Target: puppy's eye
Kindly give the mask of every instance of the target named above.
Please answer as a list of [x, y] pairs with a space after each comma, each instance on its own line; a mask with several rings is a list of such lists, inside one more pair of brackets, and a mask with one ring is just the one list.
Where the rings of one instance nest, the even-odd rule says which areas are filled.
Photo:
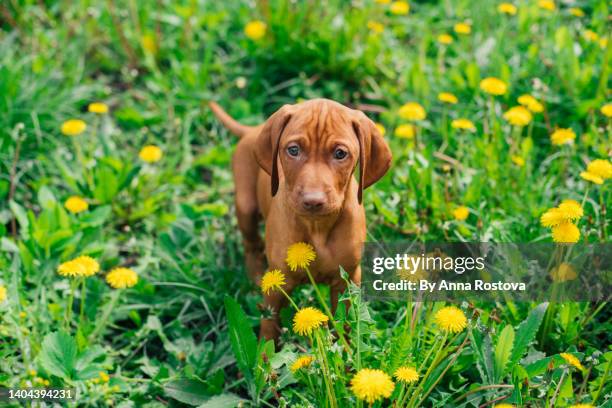
[[337, 148], [334, 152], [334, 154], [333, 155], [336, 160], [342, 160], [347, 157], [348, 153], [346, 150], [339, 148]]
[[287, 152], [290, 156], [295, 157], [297, 157], [299, 154], [300, 150], [298, 146], [296, 145], [292, 145], [287, 148]]

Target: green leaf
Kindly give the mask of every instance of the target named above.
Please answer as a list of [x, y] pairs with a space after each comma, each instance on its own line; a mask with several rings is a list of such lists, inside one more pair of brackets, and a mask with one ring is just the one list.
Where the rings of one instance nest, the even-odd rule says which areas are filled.
[[530, 344], [534, 339], [541, 324], [548, 306], [548, 303], [541, 303], [529, 313], [528, 317], [519, 325], [516, 331], [515, 341], [509, 362], [509, 366], [510, 368], [517, 364], [525, 353]]
[[515, 335], [514, 329], [511, 325], [507, 325], [502, 331], [497, 341], [495, 349], [495, 372], [498, 382], [503, 376], [506, 372], [506, 368], [513, 346]]
[[224, 301], [229, 327], [230, 343], [239, 368], [247, 380], [248, 383], [252, 383], [253, 375], [257, 359], [257, 354], [258, 345], [256, 337], [250, 326], [247, 316], [237, 302], [233, 298], [225, 297]]
[[52, 332], [44, 337], [42, 344], [41, 352], [39, 356], [40, 362], [44, 369], [51, 374], [69, 381], [73, 378], [77, 355], [77, 345], [74, 338], [64, 332]]
[[208, 400], [204, 403], [199, 406], [199, 408], [234, 408], [238, 406], [242, 402], [247, 401], [234, 394], [230, 393], [225, 393], [213, 397]]
[[164, 390], [166, 395], [179, 401], [189, 405], [196, 406], [202, 404], [208, 400], [210, 396], [207, 391], [206, 384], [200, 381], [187, 379], [180, 379], [178, 380], [170, 381], [164, 385]]
[[24, 240], [27, 240], [29, 237], [29, 221], [25, 209], [13, 200], [9, 202], [9, 206], [15, 217], [20, 227], [20, 233]]
[[476, 357], [476, 365], [479, 372], [484, 383], [490, 384], [494, 383], [494, 364], [492, 360], [493, 351], [492, 350], [491, 339], [488, 334], [484, 336], [481, 332], [474, 330], [471, 333], [471, 340], [472, 349]]

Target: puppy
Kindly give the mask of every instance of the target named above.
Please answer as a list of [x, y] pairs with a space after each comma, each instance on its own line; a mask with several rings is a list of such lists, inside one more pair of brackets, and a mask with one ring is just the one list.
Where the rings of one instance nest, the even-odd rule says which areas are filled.
[[[305, 271], [290, 272], [285, 262], [287, 247], [298, 242], [305, 242], [313, 246], [317, 256], [310, 269], [315, 281], [330, 284], [332, 309], [336, 307], [339, 294], [346, 286], [339, 273], [339, 265], [345, 269], [353, 282], [359, 284], [361, 279], [360, 262], [363, 244], [366, 238], [366, 223], [362, 198], [363, 190], [381, 178], [389, 169], [392, 156], [389, 147], [374, 123], [361, 112], [327, 99], [316, 99], [293, 105], [284, 105], [263, 124], [253, 127], [239, 124], [214, 102], [210, 102], [210, 108], [225, 127], [240, 138], [233, 157], [232, 165], [235, 183], [235, 202], [239, 228], [243, 237], [247, 268], [252, 279], [257, 283], [266, 269], [266, 260], [269, 269], [280, 269], [287, 276], [285, 289], [289, 294], [295, 286], [308, 281]], [[260, 337], [276, 340], [280, 332], [278, 312], [286, 300], [277, 291], [265, 296], [264, 302], [273, 312], [273, 318], [261, 320]], [[265, 221], [265, 245], [259, 234], [258, 224], [262, 217]], [[358, 166], [358, 180], [353, 176]]]

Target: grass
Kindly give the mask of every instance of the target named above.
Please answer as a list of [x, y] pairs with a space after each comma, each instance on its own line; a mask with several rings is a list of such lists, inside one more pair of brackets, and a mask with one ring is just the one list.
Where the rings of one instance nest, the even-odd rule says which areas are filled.
[[[516, 1], [517, 15], [503, 15], [495, 5], [458, 0], [412, 3], [409, 15], [393, 15], [389, 6], [372, 1], [315, 3], [272, 0], [257, 3], [153, 0], [89, 2], [11, 0], [0, 5], [0, 237], [0, 285], [8, 290], [0, 308], [0, 386], [70, 386], [79, 390], [78, 406], [367, 406], [349, 386], [360, 368], [379, 369], [391, 377], [399, 366], [416, 367], [420, 380], [413, 384], [396, 383], [393, 393], [372, 405], [439, 406], [492, 406], [503, 402], [519, 406], [567, 406], [580, 403], [604, 406], [611, 391], [610, 311], [606, 303], [508, 303], [456, 304], [467, 319], [467, 327], [458, 333], [445, 332], [435, 318], [443, 303], [366, 302], [353, 285], [345, 295], [354, 304], [347, 315], [341, 307], [333, 322], [301, 337], [292, 331], [293, 310], [282, 310], [283, 327], [280, 350], [255, 338], [262, 296], [246, 275], [233, 207], [230, 159], [235, 140], [214, 119], [205, 104], [214, 98], [243, 123], [258, 124], [283, 104], [323, 96], [362, 110], [384, 127], [395, 161], [389, 174], [365, 193], [369, 240], [377, 242], [551, 242], [551, 230], [541, 226], [539, 216], [565, 199], [579, 200], [585, 213], [577, 223], [582, 243], [610, 243], [609, 180], [598, 186], [579, 177], [592, 159], [609, 159], [612, 123], [600, 110], [610, 99], [609, 4], [602, 0], [578, 2], [585, 15], [578, 18], [559, 2], [554, 11], [543, 10], [536, 1]], [[545, 107], [526, 127], [511, 126], [502, 116], [524, 94], [534, 95]], [[90, 278], [66, 279], [57, 274], [58, 264], [85, 254], [99, 262], [102, 272]], [[138, 273], [138, 284], [128, 289], [112, 289], [103, 277], [119, 265]], [[309, 284], [290, 295], [299, 307], [312, 306], [327, 310]], [[398, 115], [399, 107], [414, 100], [428, 112], [425, 119], [414, 123]], [[497, 77], [509, 85], [506, 94], [492, 97], [479, 88], [482, 78]], [[87, 131], [73, 138], [61, 134], [59, 127], [71, 117], [86, 121]], [[573, 144], [553, 146], [550, 136], [556, 128], [572, 128], [577, 136]], [[152, 144], [162, 148], [162, 160], [150, 163], [138, 159], [141, 147]], [[253, 19], [268, 24], [264, 37], [250, 40], [242, 30]], [[84, 197], [89, 210], [75, 215], [63, 207], [68, 196]], [[299, 354], [316, 357], [310, 366], [292, 373], [291, 366]], [[400, 124], [416, 125], [416, 138], [399, 138], [394, 131]], [[451, 121], [463, 117], [475, 123], [475, 132], [453, 129]], [[108, 114], [88, 113], [87, 104], [99, 100], [111, 107]], [[438, 101], [439, 92], [452, 92], [459, 100], [454, 106]], [[453, 24], [466, 21], [472, 26], [468, 36], [454, 33]], [[469, 211], [466, 219], [456, 219], [452, 211], [465, 205]], [[559, 355], [566, 352], [580, 359], [582, 370]], [[454, 40], [445, 46], [436, 39], [445, 32]], [[372, 20], [383, 25], [379, 34], [367, 26]], [[345, 345], [337, 331], [350, 326]]]

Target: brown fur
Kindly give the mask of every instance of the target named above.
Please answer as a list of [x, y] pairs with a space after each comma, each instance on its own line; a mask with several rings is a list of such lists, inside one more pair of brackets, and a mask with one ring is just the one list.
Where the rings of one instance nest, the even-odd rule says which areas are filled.
[[[330, 284], [332, 308], [336, 307], [339, 293], [346, 287], [339, 273], [339, 266], [343, 267], [354, 282], [359, 283], [361, 278], [360, 263], [362, 247], [366, 237], [365, 213], [361, 200], [362, 190], [375, 182], [387, 172], [391, 161], [391, 151], [372, 121], [362, 113], [329, 100], [316, 99], [294, 105], [285, 105], [271, 116], [264, 124], [253, 127], [241, 125], [229, 116], [214, 101], [209, 104], [220, 121], [233, 133], [241, 137], [234, 154], [232, 164], [235, 182], [235, 195], [238, 224], [243, 237], [247, 268], [252, 279], [258, 283], [268, 264], [268, 269], [280, 269], [285, 273], [287, 284], [284, 288], [289, 294], [294, 287], [308, 280], [304, 271], [290, 272], [285, 262], [287, 248], [295, 242], [306, 242], [313, 246], [317, 255], [310, 268], [315, 281]], [[277, 311], [286, 303], [283, 295], [277, 292], [264, 297], [265, 304], [275, 312], [275, 318], [261, 320], [260, 337], [276, 339], [280, 330]], [[265, 245], [258, 232], [258, 224], [262, 216], [265, 221]], [[292, 157], [288, 150], [292, 145], [300, 148], [298, 157]], [[334, 155], [339, 148], [347, 153], [346, 159], [339, 159]], [[359, 182], [352, 176], [359, 163]]]

